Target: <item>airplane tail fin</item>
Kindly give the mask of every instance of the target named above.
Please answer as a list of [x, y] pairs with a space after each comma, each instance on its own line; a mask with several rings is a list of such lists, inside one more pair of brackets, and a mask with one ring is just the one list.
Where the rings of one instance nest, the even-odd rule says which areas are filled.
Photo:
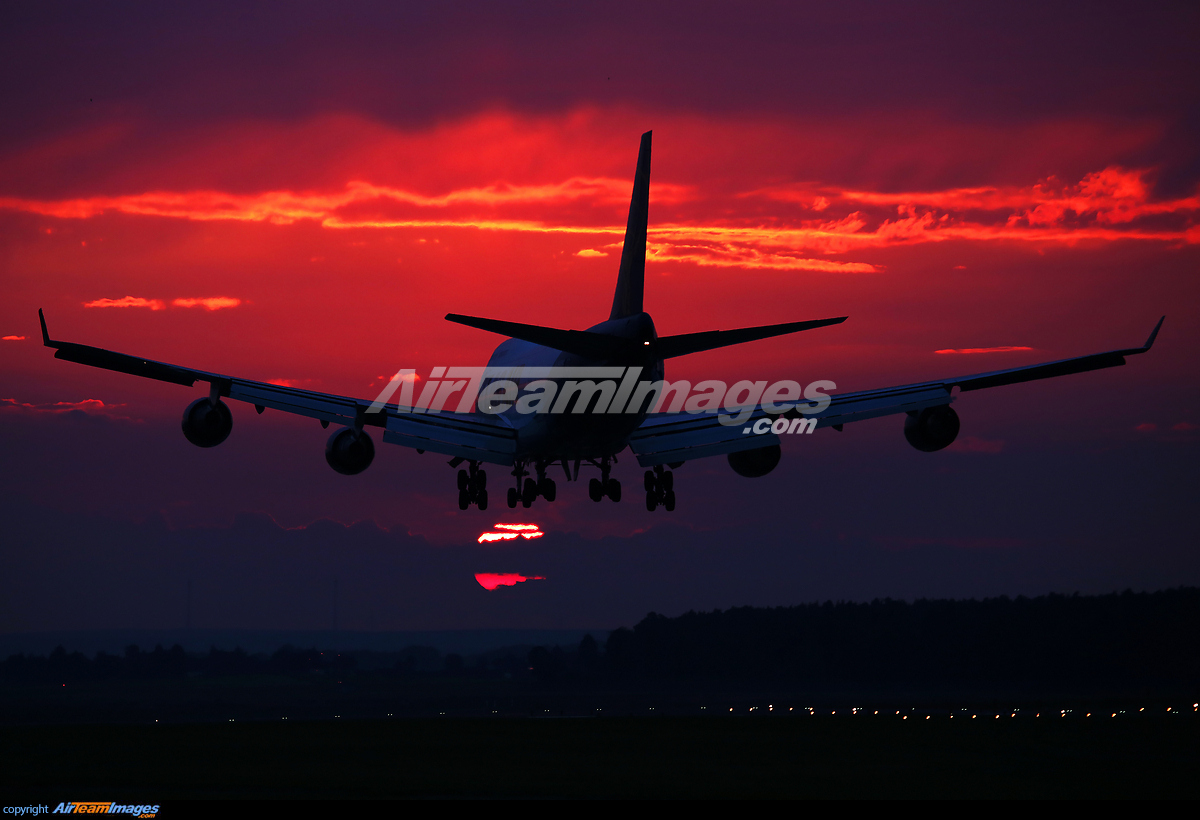
[[648, 203], [652, 130], [642, 134], [619, 271], [610, 320], [618, 319], [643, 312], [643, 300], [648, 214]]

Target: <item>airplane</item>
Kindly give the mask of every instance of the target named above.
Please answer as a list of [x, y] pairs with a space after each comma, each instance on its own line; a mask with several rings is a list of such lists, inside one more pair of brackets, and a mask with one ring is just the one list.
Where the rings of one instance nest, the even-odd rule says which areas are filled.
[[[189, 442], [205, 448], [225, 442], [233, 426], [227, 399], [251, 403], [260, 414], [268, 407], [341, 426], [326, 441], [325, 459], [336, 472], [355, 476], [373, 462], [375, 447], [367, 428], [381, 428], [384, 442], [452, 456], [448, 463], [457, 473], [460, 509], [488, 507], [486, 463], [509, 468], [515, 481], [506, 494], [509, 508], [528, 507], [539, 497], [553, 503], [558, 489], [547, 469], [560, 464], [568, 481], [578, 481], [582, 463], [601, 472], [588, 483], [590, 499], [621, 501], [621, 483], [610, 474], [618, 455], [629, 447], [644, 472], [647, 511], [676, 509], [673, 471], [689, 460], [724, 455], [734, 472], [746, 478], [770, 474], [782, 457], [777, 433], [747, 436], [743, 424], [729, 425], [711, 413], [651, 412], [653, 401], [633, 412], [597, 412], [594, 406], [561, 414], [520, 414], [511, 405], [503, 412], [451, 412], [385, 404], [265, 383], [145, 359], [82, 344], [50, 340], [43, 311], [39, 312], [43, 342], [59, 359], [191, 387], [198, 381], [209, 383], [209, 395], [187, 405], [181, 427]], [[509, 337], [495, 348], [488, 369], [613, 367], [638, 368], [652, 380], [663, 380], [665, 359], [842, 323], [845, 317], [727, 330], [660, 336], [643, 304], [652, 131], [642, 135], [615, 292], [609, 318], [581, 332], [450, 313], [446, 320]], [[964, 392], [1123, 365], [1127, 356], [1149, 352], [1166, 317], [1162, 317], [1143, 346], [989, 372], [880, 389], [830, 395], [827, 406], [812, 414], [794, 407], [781, 414], [759, 404], [748, 408], [747, 422], [812, 416], [816, 427], [842, 430], [845, 424], [888, 415], [904, 414], [904, 438], [919, 451], [934, 452], [953, 444], [961, 425], [952, 406], [954, 389]]]

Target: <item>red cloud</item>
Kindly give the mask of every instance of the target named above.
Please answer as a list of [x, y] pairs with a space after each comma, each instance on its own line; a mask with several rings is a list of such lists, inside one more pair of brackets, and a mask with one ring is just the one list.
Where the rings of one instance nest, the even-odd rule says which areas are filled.
[[9, 335], [7, 336], [0, 337], [0, 341], [16, 341], [25, 340], [26, 336]]
[[127, 416], [116, 415], [113, 410], [118, 407], [123, 407], [123, 404], [105, 404], [102, 400], [94, 399], [87, 399], [77, 402], [58, 402], [39, 404], [19, 402], [14, 399], [0, 399], [0, 410], [7, 410], [30, 413], [40, 413], [61, 414], [75, 411], [86, 413], [90, 415], [101, 415], [116, 419], [130, 420]]
[[1006, 443], [1001, 440], [988, 440], [971, 436], [965, 436], [954, 442], [948, 449], [952, 451], [967, 453], [994, 454], [1001, 453]]
[[476, 581], [487, 590], [494, 590], [501, 586], [514, 586], [519, 583], [531, 580], [545, 580], [544, 576], [531, 576], [527, 577], [514, 573], [475, 573]]
[[1023, 346], [1000, 346], [998, 347], [978, 348], [956, 349], [941, 349], [934, 352], [937, 354], [981, 354], [1018, 351], [1030, 351], [1034, 348]]
[[[1147, 170], [1106, 165], [1070, 185], [1052, 178], [1023, 186], [980, 185], [897, 192], [835, 186], [834, 181], [753, 186], [764, 172], [753, 163], [737, 175], [729, 172], [734, 157], [743, 167], [748, 153], [778, 168], [777, 144], [806, 144], [819, 153], [852, 153], [844, 139], [770, 122], [740, 129], [740, 141], [733, 141], [718, 121], [681, 130], [701, 135], [674, 137], [675, 178], [655, 179], [648, 260], [657, 264], [680, 262], [714, 267], [835, 273], [870, 273], [882, 270], [879, 263], [855, 257], [870, 249], [953, 240], [972, 242], [1095, 243], [1127, 240], [1200, 244], [1200, 196], [1152, 202]], [[579, 237], [574, 255], [597, 256], [624, 234], [623, 209], [630, 188], [627, 176], [615, 176], [614, 136], [592, 115], [539, 122], [487, 114], [421, 133], [399, 133], [348, 118], [314, 121], [290, 136], [328, 146], [330, 134], [339, 134], [348, 156], [332, 158], [321, 172], [303, 170], [302, 188], [258, 175], [259, 189], [169, 189], [57, 199], [0, 197], [0, 207], [67, 219], [90, 219], [107, 213], [201, 221], [234, 221], [279, 225], [308, 221], [327, 229], [355, 229], [394, 233], [446, 228]], [[285, 135], [252, 131], [232, 141], [217, 163], [212, 178], [223, 179]], [[1058, 126], [1040, 137], [1039, 146], [1071, 144], [1072, 135], [1101, 140], [1094, 127]], [[749, 190], [730, 190], [730, 179], [749, 178]], [[397, 165], [395, 156], [422, 156], [429, 161]], [[1120, 139], [1136, 143], [1144, 137], [1129, 133]], [[727, 149], [734, 144], [764, 151]]]

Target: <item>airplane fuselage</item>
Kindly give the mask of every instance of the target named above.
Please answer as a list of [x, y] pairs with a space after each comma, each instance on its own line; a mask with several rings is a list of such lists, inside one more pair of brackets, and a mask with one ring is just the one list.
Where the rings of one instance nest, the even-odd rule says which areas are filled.
[[[640, 407], [637, 412], [598, 413], [593, 403], [577, 412], [539, 413], [522, 414], [510, 407], [499, 417], [517, 431], [517, 459], [534, 461], [556, 461], [562, 459], [601, 459], [618, 453], [627, 446], [629, 435], [642, 424], [649, 407]], [[606, 321], [588, 328], [588, 332], [630, 340], [630, 352], [603, 359], [582, 356], [516, 339], [508, 339], [497, 346], [488, 362], [488, 368], [558, 367], [563, 368], [599, 367], [641, 367], [641, 380], [654, 381], [664, 379], [664, 362], [655, 353], [657, 337], [653, 321], [649, 314], [643, 312], [626, 317]], [[554, 379], [561, 389], [564, 379]], [[518, 383], [523, 389], [528, 380]]]

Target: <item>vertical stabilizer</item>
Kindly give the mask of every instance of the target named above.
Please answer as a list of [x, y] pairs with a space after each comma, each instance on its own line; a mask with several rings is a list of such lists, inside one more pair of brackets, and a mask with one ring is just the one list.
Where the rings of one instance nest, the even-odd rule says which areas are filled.
[[648, 215], [648, 202], [652, 132], [648, 131], [642, 135], [617, 283], [610, 320], [622, 318], [642, 312]]

